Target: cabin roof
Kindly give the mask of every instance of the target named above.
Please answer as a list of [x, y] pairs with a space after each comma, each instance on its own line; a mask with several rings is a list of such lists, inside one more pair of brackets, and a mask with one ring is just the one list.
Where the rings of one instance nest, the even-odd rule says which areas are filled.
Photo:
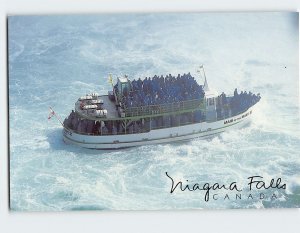
[[126, 77], [119, 77], [118, 80], [122, 83], [127, 83], [128, 82], [128, 78]]

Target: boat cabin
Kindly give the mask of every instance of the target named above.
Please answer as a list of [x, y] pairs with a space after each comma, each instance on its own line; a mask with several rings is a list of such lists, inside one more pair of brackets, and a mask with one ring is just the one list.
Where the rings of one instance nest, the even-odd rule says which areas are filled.
[[218, 97], [218, 93], [215, 91], [210, 89], [207, 82], [206, 78], [205, 76], [205, 80], [204, 84], [203, 89], [205, 93], [206, 111], [206, 120], [209, 121], [216, 121], [217, 117], [216, 110], [216, 98]]
[[128, 76], [123, 76], [125, 77], [119, 77], [117, 82], [118, 98], [119, 99], [123, 98], [122, 97], [122, 96], [126, 96], [129, 92], [130, 90], [131, 92], [131, 84], [128, 78], [126, 77]]

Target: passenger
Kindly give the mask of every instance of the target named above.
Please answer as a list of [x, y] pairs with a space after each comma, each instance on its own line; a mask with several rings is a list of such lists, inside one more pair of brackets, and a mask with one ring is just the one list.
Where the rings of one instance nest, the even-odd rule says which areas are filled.
[[115, 135], [117, 134], [117, 128], [118, 127], [114, 126], [112, 128], [112, 134]]
[[123, 126], [122, 128], [121, 123], [118, 128], [118, 132], [119, 134], [123, 134]]
[[130, 125], [129, 128], [128, 132], [129, 134], [133, 134], [134, 131], [133, 126], [134, 125]]
[[180, 117], [180, 124], [183, 125], [187, 123], [188, 121], [186, 115], [187, 114], [182, 114]]
[[201, 120], [201, 112], [202, 111], [198, 110], [194, 112], [194, 121], [195, 123], [199, 123]]
[[158, 128], [162, 128], [163, 126], [163, 118], [161, 117], [157, 117], [157, 126]]
[[237, 88], [235, 88], [234, 93], [234, 97], [238, 96]]
[[157, 128], [156, 120], [153, 118], [151, 120], [150, 127], [151, 125], [151, 129], [153, 129]]
[[83, 121], [82, 128], [82, 132], [87, 133], [87, 126], [88, 120], [84, 119]]
[[87, 133], [92, 134], [93, 132], [94, 125], [94, 121], [90, 120], [87, 122]]
[[83, 132], [82, 129], [82, 120], [80, 120], [77, 126], [76, 132], [77, 130], [79, 133]]
[[100, 122], [97, 121], [94, 125], [93, 129], [93, 133], [95, 134], [99, 134], [100, 130]]
[[103, 127], [102, 128], [102, 134], [107, 135], [108, 134], [108, 130], [106, 126], [105, 126]]
[[171, 125], [170, 117], [168, 116], [163, 116], [163, 127], [166, 128], [170, 127]]
[[177, 126], [179, 125], [179, 121], [178, 116], [174, 115], [176, 116], [171, 116], [171, 121], [172, 127]]

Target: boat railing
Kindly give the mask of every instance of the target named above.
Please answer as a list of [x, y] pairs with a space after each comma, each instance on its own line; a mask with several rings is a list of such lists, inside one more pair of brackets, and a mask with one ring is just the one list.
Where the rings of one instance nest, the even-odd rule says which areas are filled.
[[125, 133], [125, 131], [119, 132], [114, 133], [110, 131], [106, 132], [96, 131], [98, 132], [89, 133], [76, 130], [70, 128], [66, 126], [64, 126], [65, 129], [70, 132], [74, 132], [74, 133], [83, 135], [92, 136], [100, 136], [119, 135], [124, 135], [142, 133], [146, 133], [150, 131], [151, 130], [155, 130], [160, 129], [177, 127], [182, 126], [190, 125], [192, 124], [205, 122], [206, 121], [202, 119], [202, 120], [196, 122], [194, 121], [179, 122], [178, 124], [170, 126], [162, 125], [164, 126], [151, 126], [151, 129], [150, 127], [140, 128], [137, 130], [133, 130], [131, 131], [127, 129]]
[[182, 112], [190, 110], [199, 109], [205, 109], [204, 100], [202, 99], [193, 99], [195, 100], [191, 100], [176, 102], [157, 105], [146, 105], [144, 106], [124, 108], [126, 118], [127, 117], [133, 117], [138, 116], [149, 115], [166, 114], [176, 112]]

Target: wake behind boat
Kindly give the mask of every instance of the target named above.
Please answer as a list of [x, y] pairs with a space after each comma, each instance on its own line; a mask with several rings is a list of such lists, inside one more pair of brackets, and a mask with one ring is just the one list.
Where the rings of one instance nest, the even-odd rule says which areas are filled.
[[210, 89], [207, 82], [203, 66], [201, 66], [205, 80], [204, 85], [199, 85], [190, 73], [175, 77], [171, 75], [141, 79], [130, 81], [127, 76], [117, 78], [117, 84], [113, 86], [113, 81], [110, 75], [113, 90], [106, 95], [100, 95], [94, 93], [80, 97], [75, 104], [74, 109], [62, 124], [64, 128], [63, 135], [65, 142], [87, 148], [96, 149], [114, 149], [153, 144], [166, 143], [197, 138], [204, 138], [221, 133], [229, 129], [240, 128], [249, 123], [255, 106], [260, 101], [260, 95], [244, 92], [238, 93], [236, 88], [233, 96], [228, 96], [224, 93], [219, 95]]

